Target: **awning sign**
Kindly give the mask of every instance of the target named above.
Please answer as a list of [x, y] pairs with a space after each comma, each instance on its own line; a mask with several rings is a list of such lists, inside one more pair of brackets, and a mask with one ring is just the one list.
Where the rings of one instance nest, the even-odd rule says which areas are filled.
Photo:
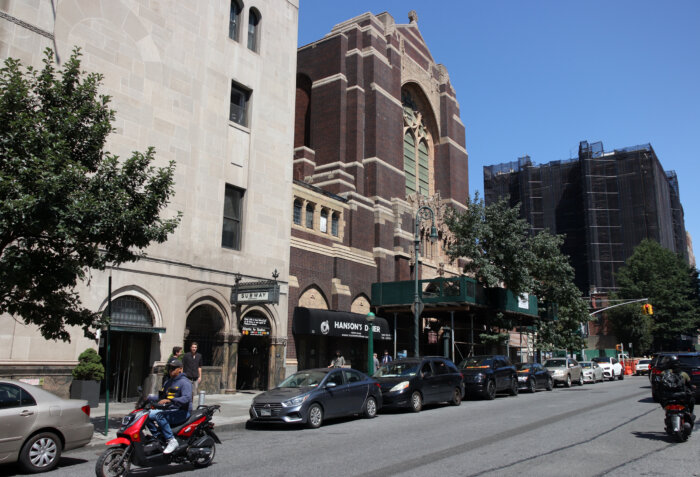
[[[352, 338], [368, 339], [370, 324], [363, 315], [354, 313], [303, 308], [298, 306], [294, 311], [293, 322], [293, 333], [301, 335], [309, 335]], [[391, 340], [392, 336], [387, 321], [382, 318], [376, 317], [372, 323], [373, 339], [378, 340]]]

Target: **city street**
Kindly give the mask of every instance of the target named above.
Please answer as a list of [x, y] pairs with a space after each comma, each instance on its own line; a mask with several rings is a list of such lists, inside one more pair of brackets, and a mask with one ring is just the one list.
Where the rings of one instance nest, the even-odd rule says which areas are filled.
[[[572, 475], [579, 476], [700, 475], [697, 459], [700, 449], [700, 437], [694, 434], [686, 444], [675, 444], [667, 438], [663, 429], [663, 413], [659, 405], [651, 400], [647, 377], [628, 376], [625, 380], [538, 392], [534, 395], [522, 393], [517, 397], [499, 396], [493, 401], [464, 401], [460, 407], [430, 406], [420, 413], [398, 412], [381, 413], [375, 420], [349, 419], [327, 422], [319, 430], [278, 428], [242, 429], [223, 434], [213, 466], [197, 471], [188, 466], [174, 466], [153, 470], [132, 469], [132, 475], [172, 475], [186, 472], [191, 475], [300, 476], [304, 475], [381, 476], [391, 475], [422, 476], [446, 475], [479, 476], [535, 475], [539, 476]], [[48, 475], [72, 477], [94, 475], [94, 465], [101, 448], [89, 448], [66, 453], [59, 468]]]

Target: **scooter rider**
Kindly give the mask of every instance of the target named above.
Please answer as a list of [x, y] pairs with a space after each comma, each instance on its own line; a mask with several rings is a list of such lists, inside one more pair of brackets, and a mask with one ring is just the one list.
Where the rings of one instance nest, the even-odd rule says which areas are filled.
[[[190, 381], [182, 372], [183, 365], [181, 359], [173, 358], [167, 363], [169, 378], [163, 385], [158, 396], [149, 396], [148, 400], [152, 402], [156, 401], [160, 406], [168, 406], [164, 409], [152, 409], [149, 413], [149, 419], [147, 424], [153, 436], [158, 437], [161, 432], [167, 443], [163, 453], [170, 454], [179, 446], [172, 432], [171, 426], [176, 426], [185, 422], [190, 415], [192, 404], [192, 386]], [[158, 423], [158, 429], [155, 425], [154, 421]]]
[[[685, 403], [691, 416], [694, 422], [695, 417], [693, 413], [695, 401], [693, 388], [696, 387], [692, 385], [690, 376], [685, 372], [681, 370], [680, 361], [677, 356], [671, 355], [666, 358], [664, 373], [674, 373], [680, 375], [684, 383]], [[661, 401], [663, 407], [665, 404], [665, 400], [662, 396]]]

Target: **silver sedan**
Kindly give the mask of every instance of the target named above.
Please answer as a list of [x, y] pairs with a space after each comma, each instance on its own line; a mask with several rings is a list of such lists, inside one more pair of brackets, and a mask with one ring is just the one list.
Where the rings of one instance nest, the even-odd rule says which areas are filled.
[[604, 377], [603, 369], [596, 362], [588, 361], [579, 362], [582, 368], [584, 378], [584, 382], [595, 383], [599, 381], [603, 383]]
[[32, 472], [44, 472], [53, 469], [58, 463], [62, 451], [84, 446], [90, 441], [93, 435], [93, 425], [89, 419], [90, 409], [86, 401], [62, 399], [53, 394], [38, 387], [12, 380], [0, 380], [0, 465], [18, 461], [25, 471]]

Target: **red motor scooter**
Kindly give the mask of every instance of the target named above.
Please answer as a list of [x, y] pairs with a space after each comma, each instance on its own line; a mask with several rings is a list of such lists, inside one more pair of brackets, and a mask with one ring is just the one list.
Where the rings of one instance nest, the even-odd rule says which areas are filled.
[[212, 417], [214, 412], [219, 409], [219, 405], [200, 405], [183, 424], [172, 428], [172, 432], [178, 442], [178, 447], [170, 454], [163, 454], [165, 444], [144, 431], [150, 410], [162, 408], [156, 404], [148, 403], [133, 411], [122, 419], [122, 424], [117, 434], [117, 438], [106, 443], [109, 448], [98, 458], [95, 469], [97, 477], [119, 477], [127, 475], [132, 464], [141, 467], [163, 466], [173, 463], [190, 463], [197, 467], [206, 467], [213, 461], [215, 454], [215, 443], [222, 444], [215, 432]]

